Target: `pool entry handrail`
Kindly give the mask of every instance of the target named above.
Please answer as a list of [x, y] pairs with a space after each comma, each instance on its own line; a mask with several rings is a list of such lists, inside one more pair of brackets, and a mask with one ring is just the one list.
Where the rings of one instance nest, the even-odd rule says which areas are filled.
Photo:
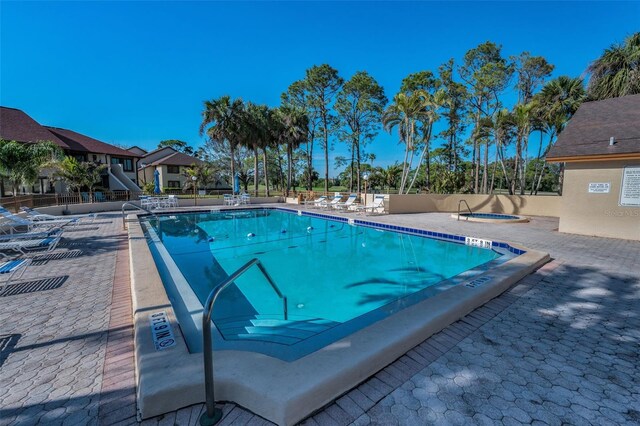
[[133, 203], [134, 202], [124, 202], [122, 206], [122, 217], [123, 229], [126, 229], [125, 212], [125, 207], [128, 205], [144, 211], [158, 219], [157, 215], [155, 213], [148, 209]]
[[211, 324], [214, 304], [220, 293], [223, 291], [239, 277], [254, 265], [257, 266], [270, 285], [278, 296], [283, 302], [283, 311], [284, 321], [288, 320], [287, 298], [282, 293], [262, 263], [258, 258], [254, 258], [239, 268], [224, 281], [213, 289], [206, 300], [203, 313], [203, 352], [205, 380], [205, 389], [206, 411], [200, 416], [200, 425], [205, 426], [216, 424], [221, 419], [222, 415], [221, 410], [215, 407], [214, 386], [213, 343], [211, 332]]
[[461, 204], [463, 203], [465, 204], [470, 215], [473, 215], [473, 213], [468, 204], [466, 200], [462, 199], [461, 199], [458, 204], [457, 218], [458, 222], [460, 220], [460, 216]]

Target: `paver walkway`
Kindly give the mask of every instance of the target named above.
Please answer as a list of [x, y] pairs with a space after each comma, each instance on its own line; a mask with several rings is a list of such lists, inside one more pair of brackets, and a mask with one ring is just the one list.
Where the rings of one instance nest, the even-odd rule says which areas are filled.
[[[535, 218], [528, 224], [485, 224], [457, 222], [445, 214], [383, 215], [373, 220], [517, 243], [550, 253], [554, 260], [507, 292], [421, 344], [363, 384], [303, 422], [310, 425], [387, 424], [640, 424], [640, 243], [556, 233], [557, 219]], [[30, 268], [24, 279], [34, 281], [44, 275], [64, 278], [50, 283], [32, 283], [23, 290], [51, 288], [0, 297], [0, 334], [6, 336], [0, 357], [0, 424], [133, 424], [131, 376], [133, 369], [126, 305], [129, 299], [121, 296], [126, 275], [116, 269], [116, 256], [123, 238], [115, 215], [103, 218], [98, 230], [66, 233], [67, 247], [82, 249], [82, 255], [43, 262]], [[195, 405], [142, 423], [196, 425], [203, 404]], [[266, 421], [233, 404], [223, 404], [225, 416], [221, 424], [266, 424]]]

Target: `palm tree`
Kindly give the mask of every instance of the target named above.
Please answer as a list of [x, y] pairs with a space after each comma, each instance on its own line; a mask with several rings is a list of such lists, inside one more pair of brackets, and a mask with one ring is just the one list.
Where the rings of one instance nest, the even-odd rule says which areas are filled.
[[277, 109], [275, 119], [280, 122], [277, 127], [280, 132], [277, 136], [278, 141], [282, 144], [286, 146], [287, 164], [287, 177], [286, 196], [288, 196], [290, 191], [293, 178], [293, 151], [299, 147], [303, 143], [307, 142], [307, 138], [309, 133], [309, 119], [303, 110], [286, 105]]
[[418, 163], [411, 182], [407, 188], [407, 193], [410, 191], [414, 184], [418, 175], [419, 169], [426, 154], [427, 158], [426, 165], [426, 187], [429, 191], [430, 161], [429, 155], [430, 147], [430, 140], [432, 135], [434, 122], [435, 124], [439, 118], [438, 110], [448, 102], [446, 95], [444, 91], [440, 90], [433, 94], [426, 92], [425, 109], [421, 115], [420, 119], [421, 123], [423, 149], [419, 158]]
[[[210, 164], [206, 163], [197, 164], [193, 164], [184, 170], [184, 176], [187, 178], [183, 187], [183, 191], [192, 190], [196, 190], [195, 186], [197, 185], [202, 188], [206, 188], [210, 183], [215, 183], [217, 178], [216, 171]], [[195, 181], [191, 178], [196, 177]]]
[[586, 70], [590, 75], [587, 89], [587, 93], [590, 100], [598, 100], [640, 93], [640, 31], [628, 37], [623, 44], [613, 45], [604, 51], [601, 57], [592, 62]]
[[202, 122], [200, 126], [200, 134], [202, 135], [206, 133], [211, 139], [228, 142], [230, 149], [230, 163], [231, 181], [233, 181], [235, 174], [235, 150], [239, 143], [239, 126], [244, 105], [242, 99], [231, 99], [231, 96], [226, 95], [218, 99], [204, 102], [204, 109], [202, 113]]
[[382, 116], [382, 122], [385, 129], [390, 132], [397, 126], [399, 132], [400, 142], [405, 143], [405, 149], [401, 179], [399, 192], [403, 193], [411, 166], [415, 148], [415, 140], [417, 129], [417, 122], [428, 119], [428, 114], [427, 109], [429, 105], [428, 94], [422, 90], [416, 90], [410, 94], [402, 93], [398, 93], [394, 98], [392, 103], [387, 107]]
[[93, 200], [93, 192], [97, 184], [101, 182], [101, 173], [107, 168], [107, 164], [101, 164], [90, 162], [78, 161], [75, 157], [67, 156], [61, 161], [56, 164], [56, 173], [66, 184], [69, 188], [77, 190], [79, 202], [83, 202], [80, 192], [83, 187], [89, 188], [89, 200]]
[[525, 155], [527, 151], [528, 142], [534, 117], [535, 102], [533, 101], [526, 104], [519, 104], [515, 105], [512, 115], [514, 124], [517, 130], [516, 141], [516, 149], [514, 165], [514, 176], [509, 190], [511, 195], [515, 193], [516, 181], [519, 181], [520, 191], [520, 195], [524, 195], [525, 187], [525, 178], [526, 160]]
[[[534, 98], [539, 112], [538, 117], [545, 127], [549, 136], [549, 141], [543, 156], [546, 157], [546, 155], [555, 142], [558, 135], [564, 128], [569, 119], [572, 117], [586, 97], [586, 93], [582, 79], [565, 76], [561, 76], [548, 82]], [[543, 177], [546, 165], [545, 159], [534, 191], [536, 194]], [[562, 187], [564, 164], [561, 164], [560, 169], [559, 182], [560, 194]]]

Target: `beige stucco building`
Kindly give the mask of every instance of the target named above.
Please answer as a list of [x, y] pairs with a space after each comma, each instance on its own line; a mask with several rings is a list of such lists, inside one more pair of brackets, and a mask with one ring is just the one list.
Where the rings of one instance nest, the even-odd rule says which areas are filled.
[[[138, 179], [141, 186], [154, 182], [154, 175], [156, 170], [158, 170], [160, 183], [164, 193], [165, 189], [176, 190], [183, 189], [188, 178], [185, 173], [186, 169], [193, 165], [203, 164], [203, 161], [197, 158], [177, 151], [170, 147], [163, 147], [142, 155], [138, 171]], [[216, 188], [217, 183], [212, 183], [205, 188], [198, 189], [211, 189]], [[135, 153], [142, 151], [139, 147], [132, 147], [130, 150]]]
[[559, 231], [571, 233], [636, 240], [640, 240], [640, 94], [583, 104], [569, 122], [548, 154], [547, 160], [551, 162], [561, 162], [565, 164], [563, 191], [559, 211], [560, 220]]

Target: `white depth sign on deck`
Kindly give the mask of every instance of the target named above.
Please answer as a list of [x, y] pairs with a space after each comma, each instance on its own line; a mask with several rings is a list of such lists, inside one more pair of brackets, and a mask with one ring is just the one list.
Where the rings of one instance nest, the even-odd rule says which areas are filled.
[[491, 249], [492, 247], [492, 242], [493, 241], [489, 240], [466, 236], [465, 239], [465, 244], [468, 245], [482, 248]]
[[172, 330], [171, 325], [165, 311], [162, 311], [151, 314], [150, 317], [151, 331], [156, 351], [163, 350], [175, 346], [176, 342]]

